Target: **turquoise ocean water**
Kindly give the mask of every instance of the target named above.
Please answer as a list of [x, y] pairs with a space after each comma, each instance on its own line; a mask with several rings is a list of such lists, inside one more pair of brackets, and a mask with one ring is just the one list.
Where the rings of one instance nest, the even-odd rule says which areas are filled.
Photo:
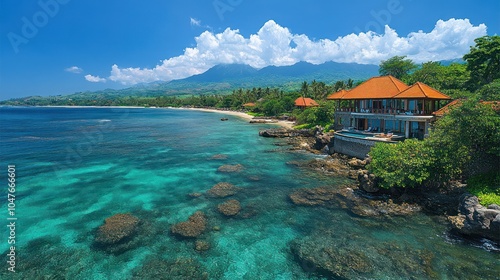
[[[499, 254], [448, 237], [446, 224], [440, 218], [420, 214], [404, 217], [365, 218], [356, 216], [346, 210], [294, 206], [287, 196], [296, 188], [326, 186], [341, 186], [350, 180], [306, 171], [285, 163], [316, 157], [306, 153], [291, 153], [276, 144], [279, 140], [258, 137], [258, 130], [269, 126], [251, 125], [233, 116], [226, 122], [220, 122], [221, 114], [184, 110], [160, 109], [64, 108], [16, 108], [2, 107], [0, 111], [0, 152], [1, 188], [0, 217], [7, 225], [7, 165], [15, 164], [17, 180], [16, 209], [16, 274], [7, 271], [8, 229], [2, 228], [0, 242], [2, 257], [0, 279], [132, 279], [155, 279], [152, 275], [161, 275], [168, 279], [189, 279], [201, 274], [211, 279], [322, 279], [317, 270], [297, 259], [290, 247], [293, 242], [309, 242], [330, 246], [339, 252], [362, 252], [372, 267], [360, 279], [495, 279], [499, 274]], [[117, 254], [108, 253], [93, 246], [94, 234], [104, 219], [118, 213], [130, 213], [140, 218], [142, 228], [129, 249]], [[190, 198], [189, 193], [206, 191], [219, 182], [229, 182], [243, 189], [234, 197], [241, 202], [246, 217], [225, 218], [215, 210], [224, 199]], [[209, 218], [209, 230], [201, 237], [212, 246], [207, 252], [196, 252], [193, 241], [178, 239], [169, 233], [170, 226], [185, 220], [197, 210], [204, 211]], [[237, 173], [219, 173], [217, 168], [225, 164], [243, 164], [244, 170]], [[227, 159], [212, 160], [217, 153], [227, 155]], [[211, 230], [213, 226], [221, 227], [218, 231]]]

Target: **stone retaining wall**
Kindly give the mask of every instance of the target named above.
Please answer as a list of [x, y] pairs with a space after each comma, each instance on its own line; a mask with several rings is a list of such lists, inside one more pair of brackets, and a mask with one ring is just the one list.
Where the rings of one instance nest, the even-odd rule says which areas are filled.
[[334, 144], [333, 148], [334, 152], [343, 154], [347, 155], [361, 159], [364, 159], [370, 150], [372, 146], [374, 146], [376, 142], [371, 140], [367, 140], [335, 134], [334, 139]]

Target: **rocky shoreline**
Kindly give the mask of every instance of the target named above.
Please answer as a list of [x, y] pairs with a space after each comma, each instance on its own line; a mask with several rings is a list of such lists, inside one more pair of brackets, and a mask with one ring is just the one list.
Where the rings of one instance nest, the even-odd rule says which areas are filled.
[[384, 190], [377, 187], [377, 178], [366, 170], [366, 166], [370, 161], [370, 157], [363, 160], [333, 153], [333, 134], [324, 132], [324, 128], [318, 127], [309, 130], [277, 129], [268, 129], [258, 132], [261, 137], [283, 138], [289, 150], [303, 150], [318, 154], [329, 154], [323, 159], [316, 159], [306, 162], [292, 162], [286, 163], [302, 168], [307, 168], [333, 175], [347, 177], [355, 180], [353, 184], [346, 186], [340, 190], [336, 190], [326, 187], [311, 189], [300, 189], [290, 195], [293, 204], [307, 206], [340, 207], [346, 209], [356, 215], [363, 216], [397, 215], [407, 215], [421, 211], [427, 214], [440, 217], [443, 222], [448, 223], [449, 232], [466, 240], [476, 240], [480, 238], [485, 238], [495, 243], [497, 248], [500, 246], [500, 206], [494, 204], [487, 207], [480, 205], [477, 197], [466, 192], [465, 185], [458, 182], [451, 182], [444, 188], [439, 189], [435, 188], [409, 189], [393, 188], [388, 190]]

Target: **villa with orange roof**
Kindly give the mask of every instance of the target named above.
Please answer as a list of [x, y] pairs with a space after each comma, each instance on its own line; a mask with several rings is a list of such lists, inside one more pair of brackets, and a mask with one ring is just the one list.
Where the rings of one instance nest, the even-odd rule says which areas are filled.
[[372, 133], [389, 133], [401, 136], [405, 138], [414, 138], [423, 139], [428, 132], [431, 122], [436, 117], [432, 114], [441, 108], [451, 98], [435, 89], [422, 83], [418, 82], [411, 86], [391, 76], [373, 77], [351, 90], [342, 90], [329, 95], [327, 99], [337, 101], [337, 110], [335, 114], [335, 129], [355, 128], [354, 130]]

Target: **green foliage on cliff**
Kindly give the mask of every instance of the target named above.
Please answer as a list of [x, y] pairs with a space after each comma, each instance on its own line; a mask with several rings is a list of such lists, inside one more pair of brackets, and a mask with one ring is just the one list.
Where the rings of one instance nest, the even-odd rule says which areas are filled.
[[[452, 179], [458, 179], [463, 175], [473, 176], [485, 170], [478, 170], [477, 166], [491, 158], [500, 160], [500, 115], [493, 110], [491, 105], [482, 103], [476, 100], [468, 100], [455, 107], [441, 119], [437, 121], [428, 138], [423, 141], [409, 139], [397, 144], [391, 145], [380, 143], [373, 147], [370, 153], [373, 161], [367, 166], [370, 171], [380, 178], [382, 188], [399, 187], [415, 187], [421, 185], [440, 185]], [[491, 168], [499, 170], [500, 163]]]
[[379, 179], [379, 186], [383, 188], [400, 187], [415, 187], [430, 179], [433, 173], [432, 167], [434, 166], [435, 162], [433, 154], [435, 152], [423, 141], [419, 141], [412, 138], [397, 144], [377, 143], [371, 150], [370, 154], [372, 160], [368, 167], [369, 171], [376, 175]]
[[492, 204], [500, 205], [500, 171], [495, 172], [491, 172], [474, 176], [467, 180], [467, 190], [472, 194], [478, 197], [479, 201], [482, 205], [487, 207]]

